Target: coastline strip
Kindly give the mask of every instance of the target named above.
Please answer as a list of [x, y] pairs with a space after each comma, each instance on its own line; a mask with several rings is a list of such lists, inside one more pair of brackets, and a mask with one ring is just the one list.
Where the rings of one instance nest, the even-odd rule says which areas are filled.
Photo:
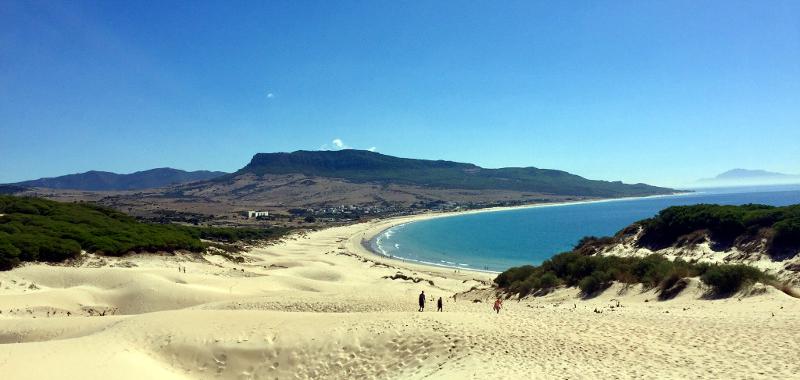
[[515, 206], [492, 207], [480, 209], [439, 212], [429, 212], [420, 214], [382, 219], [373, 221], [381, 225], [381, 229], [371, 228], [362, 234], [359, 246], [371, 255], [391, 260], [440, 268], [446, 268], [473, 271], [471, 272], [498, 274], [502, 272], [455, 265], [449, 265], [407, 258], [402, 256], [388, 255], [380, 250], [377, 240], [385, 233], [394, 228], [412, 223], [435, 219], [470, 215], [482, 213], [516, 211], [535, 208], [541, 208], [622, 201], [639, 200], [644, 199], [683, 196], [697, 193], [676, 193], [672, 194], [637, 197], [609, 198], [559, 202], [540, 203]]

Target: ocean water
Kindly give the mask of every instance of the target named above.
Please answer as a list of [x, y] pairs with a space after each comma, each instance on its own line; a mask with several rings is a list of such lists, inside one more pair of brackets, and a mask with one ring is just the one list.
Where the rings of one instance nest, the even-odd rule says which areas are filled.
[[372, 240], [371, 247], [376, 253], [400, 259], [435, 265], [477, 270], [501, 271], [513, 266], [539, 263], [558, 253], [570, 250], [580, 238], [591, 235], [598, 236], [610, 236], [633, 222], [653, 216], [668, 206], [707, 203], [733, 205], [753, 203], [781, 206], [800, 203], [800, 185], [785, 186], [702, 189], [694, 193], [671, 196], [616, 200], [577, 204], [549, 205], [532, 208], [460, 215], [404, 224], [388, 229]]

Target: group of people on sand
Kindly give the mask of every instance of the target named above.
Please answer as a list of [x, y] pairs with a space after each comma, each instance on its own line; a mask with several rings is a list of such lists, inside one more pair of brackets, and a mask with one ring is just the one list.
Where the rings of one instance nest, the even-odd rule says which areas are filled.
[[[426, 297], [424, 292], [423, 290], [419, 296], [419, 312], [423, 312], [425, 307]], [[438, 313], [443, 311], [443, 301], [441, 297], [439, 297], [437, 301], [437, 309]]]
[[[423, 312], [425, 307], [426, 299], [426, 294], [422, 290], [418, 298], [419, 307], [418, 311]], [[493, 306], [493, 310], [498, 314], [502, 308], [502, 300], [499, 296], [495, 301]], [[443, 300], [440, 296], [437, 301], [437, 312], [443, 312]]]

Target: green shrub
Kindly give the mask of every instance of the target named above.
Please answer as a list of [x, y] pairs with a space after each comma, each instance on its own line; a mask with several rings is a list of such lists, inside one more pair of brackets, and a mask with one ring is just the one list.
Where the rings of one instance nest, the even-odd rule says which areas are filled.
[[0, 240], [0, 270], [9, 270], [18, 265], [20, 262], [19, 258], [20, 250], [6, 241]]
[[202, 228], [142, 223], [127, 215], [109, 208], [83, 203], [61, 203], [43, 199], [26, 197], [0, 196], [0, 214], [5, 214], [0, 220], [0, 269], [9, 269], [23, 261], [61, 261], [78, 256], [82, 249], [90, 252], [116, 256], [131, 252], [146, 252], [186, 250], [200, 252], [206, 248], [201, 239], [217, 240], [229, 242], [241, 240], [259, 240], [276, 238], [288, 232], [288, 228], [267, 228], [263, 229], [243, 228]]
[[589, 296], [597, 293], [601, 291], [606, 289], [611, 284], [613, 277], [609, 272], [605, 272], [597, 271], [584, 278], [580, 280], [578, 287], [584, 295]]
[[614, 281], [631, 284], [640, 283], [649, 288], [658, 287], [660, 298], [665, 299], [671, 298], [685, 288], [688, 283], [684, 278], [700, 276], [702, 281], [711, 286], [714, 293], [721, 294], [731, 294], [747, 284], [756, 281], [761, 281], [772, 284], [776, 283], [772, 277], [755, 268], [744, 265], [712, 265], [704, 263], [690, 263], [680, 259], [671, 261], [660, 255], [651, 255], [643, 257], [587, 256], [572, 252], [567, 252], [555, 256], [538, 266], [525, 266], [512, 268], [498, 275], [494, 282], [500, 287], [512, 293], [524, 296], [539, 290], [548, 289], [561, 285], [577, 286], [585, 296], [591, 296], [607, 288]]
[[772, 243], [777, 251], [787, 250], [795, 250], [800, 244], [800, 216], [780, 221], [773, 225], [774, 231], [774, 235]]
[[538, 278], [537, 288], [544, 289], [550, 289], [559, 286], [560, 281], [553, 272], [547, 272]]
[[241, 228], [219, 227], [196, 227], [191, 229], [197, 237], [202, 239], [227, 242], [246, 241], [264, 240], [276, 238], [285, 235], [290, 229], [281, 227], [263, 228]]
[[524, 266], [511, 268], [501, 273], [495, 280], [495, 281], [500, 287], [504, 288], [508, 287], [513, 283], [524, 281], [527, 278], [535, 271], [535, 267], [530, 265], [526, 265]]
[[527, 278], [523, 280], [515, 282], [511, 285], [510, 290], [512, 293], [519, 294], [521, 297], [530, 294], [533, 290], [537, 289], [538, 283], [538, 278], [534, 275], [532, 275]]
[[558, 254], [545, 261], [539, 267], [529, 266], [511, 268], [499, 275], [495, 281], [500, 288], [523, 294], [550, 287], [555, 283], [579, 287], [584, 294], [593, 294], [605, 288], [613, 281], [631, 284], [640, 283], [647, 288], [658, 287], [660, 293], [678, 292], [688, 283], [685, 278], [698, 276], [718, 294], [730, 294], [755, 281], [761, 281], [772, 284], [776, 283], [774, 278], [754, 268], [742, 265], [712, 265], [704, 263], [689, 262], [679, 259], [671, 261], [662, 256], [654, 255], [639, 258], [631, 257], [598, 256], [596, 252], [621, 237], [629, 237], [643, 229], [638, 242], [640, 246], [657, 249], [677, 244], [693, 244], [707, 233], [718, 246], [730, 246], [734, 244], [745, 244], [767, 238], [767, 251], [775, 258], [800, 251], [800, 205], [778, 207], [753, 204], [737, 206], [705, 204], [670, 207], [661, 211], [655, 217], [635, 223], [619, 232], [616, 238], [590, 236], [581, 239], [572, 251]]
[[41, 243], [39, 250], [39, 255], [38, 259], [42, 261], [54, 262], [58, 262], [77, 257], [80, 253], [81, 247], [79, 243], [73, 240], [59, 239], [49, 239]]
[[633, 275], [640, 280], [639, 282], [650, 288], [657, 286], [660, 283], [669, 275], [675, 265], [674, 263], [660, 255], [650, 255], [639, 260], [633, 267]]
[[737, 292], [746, 285], [759, 281], [767, 281], [772, 279], [761, 271], [756, 268], [750, 266], [738, 264], [739, 265], [714, 265], [709, 267], [701, 277], [701, 280], [712, 288], [715, 293], [719, 295], [728, 295]]
[[679, 275], [673, 272], [668, 276], [662, 280], [660, 284], [658, 285], [659, 291], [663, 292], [664, 291], [670, 288], [683, 278]]
[[660, 300], [667, 300], [673, 298], [687, 287], [689, 283], [686, 279], [676, 272], [673, 272], [668, 276], [659, 284], [658, 288], [659, 294], [658, 296]]
[[774, 232], [774, 237], [767, 247], [768, 251], [775, 254], [800, 250], [800, 205], [794, 205], [778, 207], [752, 204], [738, 206], [728, 205], [698, 204], [698, 205], [670, 207], [659, 212], [655, 217], [638, 222], [644, 229], [638, 242], [641, 246], [653, 249], [661, 249], [680, 242], [682, 237], [702, 231], [709, 233], [713, 242], [722, 248], [730, 247], [737, 241], [745, 241], [758, 235], [761, 230]]

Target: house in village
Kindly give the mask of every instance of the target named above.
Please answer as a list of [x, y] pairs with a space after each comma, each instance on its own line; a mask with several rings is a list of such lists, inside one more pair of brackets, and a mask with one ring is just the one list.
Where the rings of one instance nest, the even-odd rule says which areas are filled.
[[266, 211], [255, 211], [251, 210], [246, 212], [247, 214], [248, 219], [263, 217], [268, 217], [270, 212]]

